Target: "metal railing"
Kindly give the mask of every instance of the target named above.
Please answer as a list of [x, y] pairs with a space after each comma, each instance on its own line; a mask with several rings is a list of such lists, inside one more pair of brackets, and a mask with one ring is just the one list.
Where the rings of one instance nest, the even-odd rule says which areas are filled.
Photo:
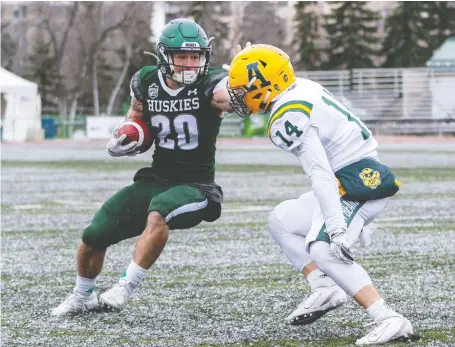
[[[365, 69], [325, 71], [297, 71], [296, 76], [310, 79], [321, 84], [337, 97], [337, 99], [350, 109], [376, 134], [455, 134], [455, 68], [447, 68], [441, 69], [419, 68]], [[242, 119], [234, 117], [227, 117], [223, 122], [220, 132], [222, 136], [237, 136], [241, 134]]]
[[455, 67], [442, 69], [420, 68], [378, 69], [361, 69], [329, 71], [296, 72], [297, 76], [311, 79], [323, 85], [328, 89], [357, 115], [363, 119], [371, 119], [387, 117], [408, 118], [430, 118], [434, 119], [455, 117]]

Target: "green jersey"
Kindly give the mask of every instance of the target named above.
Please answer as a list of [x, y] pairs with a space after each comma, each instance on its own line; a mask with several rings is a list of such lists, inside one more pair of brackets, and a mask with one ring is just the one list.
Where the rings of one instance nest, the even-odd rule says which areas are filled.
[[131, 96], [142, 102], [145, 119], [151, 126], [156, 139], [151, 172], [157, 176], [174, 181], [182, 182], [209, 183], [214, 182], [216, 141], [221, 123], [220, 111], [210, 106], [214, 88], [228, 73], [221, 69], [209, 68], [206, 76], [197, 84], [182, 87], [176, 90], [170, 89], [165, 82], [165, 78], [156, 66], [145, 66], [133, 76], [131, 83]]

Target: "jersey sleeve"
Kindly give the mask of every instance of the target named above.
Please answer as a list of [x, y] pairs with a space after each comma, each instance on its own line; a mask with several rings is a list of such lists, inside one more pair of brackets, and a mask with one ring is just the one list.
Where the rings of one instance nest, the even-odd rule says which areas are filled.
[[226, 70], [222, 69], [215, 69], [209, 68], [209, 70], [205, 79], [204, 84], [204, 93], [210, 100], [213, 96], [213, 94], [216, 88], [222, 80], [228, 76], [228, 72]]
[[318, 130], [312, 125], [307, 131], [302, 141], [302, 145], [295, 149], [293, 152], [298, 158], [311, 183], [312, 189], [319, 203], [325, 222], [326, 230], [329, 235], [336, 230], [346, 229], [346, 224], [340, 202], [338, 190], [338, 183], [331, 167], [324, 148], [319, 138]]
[[145, 80], [158, 70], [156, 66], [145, 66], [135, 73], [132, 78], [130, 84], [130, 95], [133, 99], [133, 97], [139, 101], [144, 102], [147, 97], [147, 91], [143, 86]]
[[271, 115], [268, 125], [268, 135], [274, 144], [282, 149], [290, 152], [294, 149], [302, 144], [303, 137], [308, 128], [312, 125], [311, 116], [313, 106], [311, 103], [302, 101], [291, 101], [285, 103], [277, 108]]

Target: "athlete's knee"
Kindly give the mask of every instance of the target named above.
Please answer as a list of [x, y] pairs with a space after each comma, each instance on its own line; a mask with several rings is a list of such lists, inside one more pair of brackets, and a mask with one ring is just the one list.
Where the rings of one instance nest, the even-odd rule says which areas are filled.
[[268, 228], [270, 233], [282, 231], [282, 225], [281, 221], [278, 217], [275, 209], [269, 213], [268, 220]]
[[329, 244], [323, 241], [316, 241], [311, 243], [309, 251], [310, 254], [310, 258], [314, 264], [316, 264], [321, 271], [326, 271], [323, 269], [327, 269], [333, 263], [335, 259], [331, 253], [330, 249]]
[[286, 230], [285, 226], [283, 222], [279, 217], [275, 208], [273, 211], [271, 211], [268, 217], [268, 228], [269, 232], [273, 238], [277, 243], [279, 243], [278, 239], [284, 236], [282, 234], [286, 234]]
[[108, 237], [105, 237], [107, 233], [96, 225], [92, 224], [85, 228], [82, 234], [82, 241], [81, 245], [83, 244], [90, 248], [98, 250], [108, 248], [112, 243]]
[[151, 229], [155, 229], [167, 227], [167, 223], [165, 219], [162, 215], [162, 214], [157, 211], [150, 211], [147, 218], [147, 228]]
[[151, 211], [148, 216], [147, 219], [147, 224], [144, 232], [149, 233], [153, 233], [159, 235], [163, 238], [167, 238], [169, 228], [165, 219], [159, 212], [155, 211]]
[[81, 257], [88, 256], [92, 256], [95, 254], [105, 252], [107, 247], [103, 248], [95, 248], [89, 245], [82, 240], [79, 245], [77, 250], [78, 256], [83, 256]]

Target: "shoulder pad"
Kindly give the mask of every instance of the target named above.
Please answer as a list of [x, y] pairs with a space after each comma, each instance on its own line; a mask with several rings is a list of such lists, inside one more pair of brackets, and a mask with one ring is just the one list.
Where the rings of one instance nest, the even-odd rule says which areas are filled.
[[269, 126], [269, 137], [275, 145], [286, 151], [291, 152], [297, 147], [300, 146], [307, 130], [311, 125], [310, 119], [303, 113], [299, 111], [288, 111], [290, 112], [285, 112], [272, 123]]
[[140, 101], [145, 101], [146, 97], [146, 93], [144, 92], [144, 88], [143, 86], [145, 81], [152, 76], [158, 71], [158, 66], [145, 66], [142, 68], [133, 75], [130, 85], [130, 96], [135, 98]]
[[313, 104], [305, 101], [297, 100], [293, 100], [291, 101], [285, 102], [280, 105], [275, 106], [272, 110], [271, 116], [270, 116], [268, 124], [268, 136], [270, 136], [270, 130], [274, 122], [288, 112], [297, 112], [301, 113], [310, 118], [311, 113], [313, 108]]

